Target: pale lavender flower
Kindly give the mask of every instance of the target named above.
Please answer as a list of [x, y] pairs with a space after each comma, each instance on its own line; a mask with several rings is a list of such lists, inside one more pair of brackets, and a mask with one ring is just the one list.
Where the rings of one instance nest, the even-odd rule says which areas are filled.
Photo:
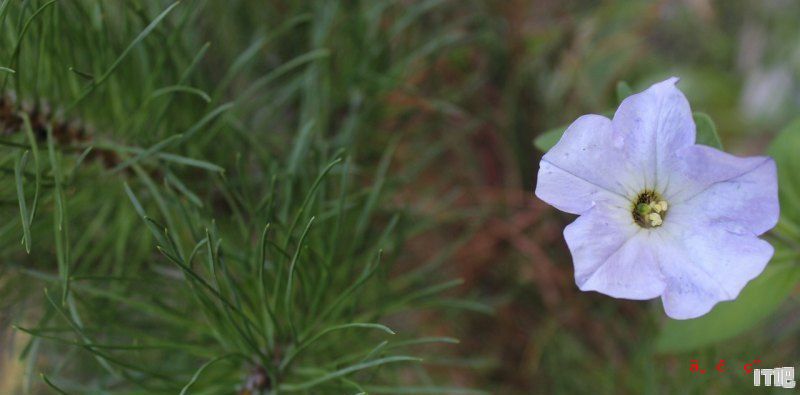
[[579, 118], [568, 128], [561, 139], [541, 160], [536, 190], [536, 196], [560, 210], [581, 216], [565, 228], [564, 235], [573, 258], [577, 286], [584, 291], [596, 291], [618, 298], [643, 300], [661, 296], [667, 316], [678, 319], [694, 318], [707, 313], [719, 301], [735, 299], [746, 283], [760, 274], [773, 254], [773, 246], [757, 237], [776, 225], [779, 214], [775, 161], [767, 157], [737, 157], [710, 147], [695, 144], [695, 126], [687, 99], [675, 86], [678, 78], [671, 78], [625, 99], [611, 120], [600, 115], [586, 115]]

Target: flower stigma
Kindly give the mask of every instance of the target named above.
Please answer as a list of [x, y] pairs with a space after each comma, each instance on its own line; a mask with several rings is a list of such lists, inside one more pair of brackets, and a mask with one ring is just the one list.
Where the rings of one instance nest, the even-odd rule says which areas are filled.
[[642, 228], [654, 228], [662, 225], [668, 209], [668, 203], [664, 200], [655, 191], [646, 190], [639, 194], [633, 202], [633, 206], [632, 215], [635, 222]]

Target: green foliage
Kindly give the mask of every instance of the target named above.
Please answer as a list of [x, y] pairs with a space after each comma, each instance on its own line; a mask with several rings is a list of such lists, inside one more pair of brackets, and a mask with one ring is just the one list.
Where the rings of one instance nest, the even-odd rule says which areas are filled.
[[769, 147], [768, 154], [774, 158], [778, 167], [779, 193], [781, 212], [781, 218], [777, 230], [789, 240], [800, 241], [800, 209], [795, 202], [800, 201], [800, 180], [798, 176], [800, 172], [800, 157], [797, 153], [800, 148], [800, 118], [788, 125], [774, 140]]
[[538, 149], [543, 152], [547, 151], [557, 144], [563, 135], [567, 128], [567, 126], [564, 126], [549, 130], [536, 137], [534, 140], [534, 146]]
[[700, 112], [694, 112], [693, 117], [696, 127], [696, 143], [716, 148], [720, 150], [724, 149], [716, 129], [716, 126], [711, 117], [704, 113]]
[[617, 102], [619, 104], [621, 104], [623, 100], [634, 93], [633, 89], [630, 86], [626, 81], [619, 81], [616, 86], [615, 90]]
[[[14, 112], [1, 122], [12, 126], [21, 116], [22, 126], [0, 141], [4, 183], [0, 183], [3, 217], [10, 219], [0, 228], [0, 283], [16, 285], [0, 289], [0, 312], [13, 318], [17, 333], [32, 335], [20, 355], [32, 368], [21, 387], [25, 392], [122, 393], [294, 393], [472, 393], [478, 392], [439, 384], [421, 365], [432, 346], [457, 343], [450, 337], [429, 337], [399, 317], [454, 301], [441, 296], [461, 282], [430, 276], [430, 270], [392, 272], [406, 238], [425, 228], [426, 219], [412, 217], [386, 199], [401, 182], [390, 171], [399, 140], [369, 125], [381, 124], [383, 97], [402, 86], [409, 65], [427, 60], [460, 40], [450, 27], [433, 28], [421, 37], [403, 31], [441, 11], [440, 1], [409, 7], [397, 2], [356, 2], [312, 1], [264, 6], [245, 1], [217, 3], [4, 1], [0, 3], [0, 60], [4, 92], [15, 92]], [[221, 31], [205, 31], [211, 23]]]

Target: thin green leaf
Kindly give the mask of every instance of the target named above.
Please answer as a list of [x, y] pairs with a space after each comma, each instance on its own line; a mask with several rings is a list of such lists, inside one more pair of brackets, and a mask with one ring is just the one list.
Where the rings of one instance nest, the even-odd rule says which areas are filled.
[[48, 154], [52, 169], [55, 188], [53, 193], [55, 202], [54, 226], [56, 247], [56, 257], [62, 284], [62, 303], [65, 302], [69, 292], [70, 278], [68, 226], [66, 220], [66, 203], [62, 183], [61, 164], [57, 157], [54, 139], [52, 133], [52, 128], [48, 126], [47, 133], [47, 138]]
[[40, 376], [43, 381], [52, 389], [58, 393], [64, 395], [69, 395], [66, 391], [60, 388], [50, 381], [44, 373], [40, 373]]
[[175, 142], [181, 139], [182, 135], [178, 134], [169, 137], [153, 145], [135, 156], [124, 161], [111, 170], [112, 173], [117, 173], [167, 148]]
[[15, 163], [15, 177], [18, 201], [23, 229], [23, 242], [26, 252], [30, 254], [31, 248], [30, 216], [27, 205], [24, 190], [22, 171], [27, 163], [29, 150], [24, 152]]
[[423, 361], [419, 358], [404, 356], [392, 356], [357, 364], [328, 373], [316, 378], [300, 383], [284, 383], [279, 386], [279, 390], [290, 392], [306, 390], [333, 379], [339, 378], [358, 371], [367, 369], [391, 363], [406, 362], [418, 362]]
[[215, 172], [223, 173], [226, 170], [222, 167], [210, 162], [202, 160], [190, 158], [168, 153], [159, 153], [157, 158], [183, 165], [199, 168]]
[[191, 94], [199, 97], [207, 103], [211, 103], [211, 99], [209, 95], [200, 89], [188, 86], [180, 85], [171, 86], [162, 88], [153, 91], [150, 97], [152, 99], [168, 94], [177, 92]]
[[165, 178], [166, 184], [173, 186], [190, 201], [190, 202], [198, 207], [203, 207], [203, 203], [200, 198], [189, 189], [180, 179], [170, 172], [167, 172]]
[[188, 394], [189, 389], [200, 377], [204, 370], [212, 365], [217, 362], [233, 356], [239, 356], [235, 354], [231, 354], [229, 355], [225, 355], [217, 357], [203, 364], [194, 374], [188, 383], [181, 389], [180, 395], [184, 395]]
[[294, 332], [292, 316], [292, 303], [291, 303], [293, 291], [294, 275], [297, 262], [302, 249], [305, 245], [304, 243], [310, 229], [315, 219], [314, 217], [311, 217], [300, 238], [297, 244], [297, 247], [290, 263], [287, 282], [284, 299], [285, 310], [289, 321], [290, 327]]
[[150, 23], [126, 48], [100, 77], [89, 85], [74, 103], [70, 109], [74, 108], [88, 96], [96, 87], [100, 85], [111, 75], [134, 48], [148, 36], [175, 7], [181, 2], [177, 1], [169, 6]]
[[221, 114], [229, 110], [234, 107], [234, 103], [225, 103], [211, 111], [193, 125], [184, 133], [182, 138], [179, 143], [180, 144], [190, 140], [196, 134], [212, 121], [218, 117]]
[[337, 331], [354, 328], [360, 328], [375, 329], [383, 331], [391, 335], [395, 335], [395, 332], [388, 327], [384, 325], [373, 323], [351, 323], [347, 324], [339, 325], [324, 329], [307, 340], [302, 341], [298, 347], [289, 352], [280, 365], [280, 369], [282, 370], [299, 354], [318, 340], [327, 334]]
[[21, 113], [20, 115], [23, 121], [25, 133], [32, 148], [30, 152], [31, 152], [34, 159], [34, 173], [35, 177], [34, 196], [30, 211], [29, 224], [31, 227], [37, 211], [40, 192], [41, 180], [39, 149], [38, 144], [31, 125], [30, 120], [27, 114]]

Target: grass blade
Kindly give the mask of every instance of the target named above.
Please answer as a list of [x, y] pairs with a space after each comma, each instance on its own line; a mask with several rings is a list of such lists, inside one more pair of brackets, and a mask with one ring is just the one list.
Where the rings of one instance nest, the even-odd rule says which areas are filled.
[[75, 107], [83, 101], [95, 88], [103, 83], [118, 67], [131, 51], [151, 33], [161, 22], [181, 1], [177, 1], [169, 6], [150, 23], [126, 48], [116, 59], [103, 74], [90, 84], [73, 104], [68, 111]]
[[290, 392], [305, 390], [330, 380], [342, 377], [354, 372], [391, 363], [406, 362], [421, 362], [422, 359], [408, 356], [391, 356], [349, 366], [323, 375], [305, 382], [295, 384], [291, 383], [282, 384], [279, 386], [280, 390]]
[[23, 243], [26, 251], [29, 255], [31, 251], [31, 241], [30, 216], [27, 205], [24, 191], [23, 178], [23, 169], [27, 163], [29, 150], [24, 152], [15, 163], [15, 177], [18, 201], [23, 229]]

